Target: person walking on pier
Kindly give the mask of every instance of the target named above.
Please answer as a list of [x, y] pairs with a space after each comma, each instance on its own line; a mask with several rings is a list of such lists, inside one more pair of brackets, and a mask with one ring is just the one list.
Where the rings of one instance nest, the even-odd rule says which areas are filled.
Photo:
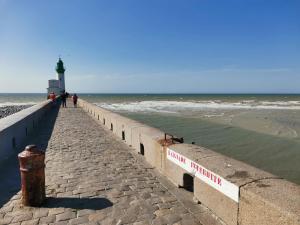
[[77, 103], [78, 97], [76, 94], [77, 93], [75, 93], [72, 98], [73, 100], [74, 107], [77, 107]]
[[66, 104], [66, 100], [67, 96], [64, 90], [61, 95], [62, 103], [62, 107], [66, 108], [67, 107]]

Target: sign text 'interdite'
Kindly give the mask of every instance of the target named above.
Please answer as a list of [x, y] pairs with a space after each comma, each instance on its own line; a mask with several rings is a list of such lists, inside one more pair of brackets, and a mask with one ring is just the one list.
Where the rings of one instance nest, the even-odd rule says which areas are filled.
[[178, 153], [168, 148], [167, 151], [167, 158], [171, 161], [187, 171], [188, 173], [192, 174], [207, 184], [211, 186], [225, 195], [237, 202], [239, 201], [239, 187], [230, 182], [226, 180], [222, 177], [216, 174], [202, 166], [193, 161]]

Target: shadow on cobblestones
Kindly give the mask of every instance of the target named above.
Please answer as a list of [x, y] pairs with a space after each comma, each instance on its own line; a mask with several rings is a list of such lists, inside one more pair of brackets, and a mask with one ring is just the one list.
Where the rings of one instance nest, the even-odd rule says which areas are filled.
[[17, 151], [9, 158], [0, 164], [0, 208], [13, 196], [20, 190], [20, 178], [19, 165], [17, 155], [20, 152], [24, 149], [26, 145], [31, 144], [35, 144], [41, 150], [45, 151], [48, 145], [48, 142], [51, 136], [53, 129], [57, 116], [59, 110], [58, 106], [50, 111], [42, 121], [40, 121], [36, 130], [28, 136], [28, 137], [24, 142], [21, 148], [17, 149]]
[[50, 197], [48, 198], [47, 198], [45, 203], [41, 206], [44, 208], [61, 208], [59, 207], [65, 208], [78, 209], [76, 210], [84, 209], [99, 210], [107, 208], [113, 206], [112, 202], [105, 198], [81, 198], [63, 197], [54, 198], [56, 197]]

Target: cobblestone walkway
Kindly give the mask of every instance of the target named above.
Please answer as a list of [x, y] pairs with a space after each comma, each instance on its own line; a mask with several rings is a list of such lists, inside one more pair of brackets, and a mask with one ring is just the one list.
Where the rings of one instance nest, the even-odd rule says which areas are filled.
[[0, 210], [0, 224], [18, 224], [22, 225], [35, 224], [131, 224], [137, 225], [158, 224], [190, 225], [199, 224], [195, 218], [162, 184], [151, 167], [135, 156], [132, 150], [120, 140], [116, 139], [109, 131], [99, 125], [80, 108], [61, 108], [55, 123], [54, 129], [48, 144], [46, 154], [46, 184], [47, 200], [41, 208], [22, 207], [20, 203], [20, 192], [12, 197]]

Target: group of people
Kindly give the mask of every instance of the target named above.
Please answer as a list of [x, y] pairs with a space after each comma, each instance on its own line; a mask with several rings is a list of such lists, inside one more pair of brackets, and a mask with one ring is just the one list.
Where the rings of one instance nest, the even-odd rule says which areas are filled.
[[[67, 107], [66, 101], [70, 96], [71, 95], [67, 92], [63, 91], [60, 96], [62, 101], [62, 107]], [[54, 105], [56, 101], [56, 96], [54, 92], [53, 92], [48, 95], [47, 99], [51, 99], [51, 101], [52, 101]], [[77, 108], [77, 103], [78, 97], [76, 93], [72, 96], [72, 100], [75, 108], [76, 106]]]

